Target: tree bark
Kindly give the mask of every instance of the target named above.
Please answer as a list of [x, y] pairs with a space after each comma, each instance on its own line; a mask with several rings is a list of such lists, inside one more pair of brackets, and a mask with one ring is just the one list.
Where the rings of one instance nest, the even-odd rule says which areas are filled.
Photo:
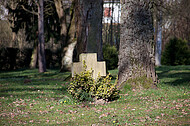
[[59, 18], [61, 30], [61, 37], [62, 45], [64, 46], [66, 42], [67, 27], [66, 24], [66, 18], [65, 9], [67, 8], [64, 8], [64, 3], [63, 5], [62, 0], [54, 0], [57, 13]]
[[[75, 23], [73, 15], [74, 15], [74, 8], [73, 10], [74, 5], [73, 0], [69, 0], [63, 1], [66, 3], [62, 3], [64, 2], [60, 0], [54, 0], [56, 8], [57, 14], [58, 12], [59, 19], [61, 26], [61, 31], [62, 55], [61, 66], [61, 70], [59, 71], [63, 72], [65, 71], [69, 71], [71, 70], [71, 66], [73, 57], [73, 51], [75, 47], [76, 43], [75, 36]], [[67, 22], [65, 10], [69, 8], [70, 6], [70, 10], [71, 14], [70, 16], [71, 18], [69, 23], [68, 21], [69, 26], [65, 25], [67, 24]], [[68, 4], [72, 3], [72, 5], [71, 6]]]
[[46, 72], [46, 67], [45, 52], [45, 47], [44, 32], [44, 16], [43, 12], [44, 4], [44, 0], [39, 0], [38, 11], [38, 40], [39, 38], [38, 47], [38, 58], [39, 72], [41, 73]]
[[121, 34], [119, 54], [119, 61], [118, 66], [119, 64], [118, 84], [118, 88], [121, 88], [126, 82], [131, 81], [132, 86], [136, 87], [141, 86], [139, 81], [142, 80], [146, 83], [147, 82], [151, 82], [150, 87], [155, 87], [157, 82], [157, 79], [155, 71], [155, 66], [154, 49], [155, 44], [153, 40], [153, 25], [152, 14], [150, 8], [151, 8], [149, 3], [147, 3], [151, 1], [128, 0], [121, 0], [121, 4], [122, 8], [121, 13]]
[[69, 71], [67, 70], [71, 71], [71, 68], [73, 60], [73, 53], [76, 43], [77, 43], [75, 34], [76, 32], [75, 27], [76, 29], [75, 24], [75, 19], [74, 15], [75, 11], [74, 10], [74, 5], [75, 7], [74, 2], [70, 10], [71, 14], [70, 24], [69, 24], [67, 33], [66, 38], [66, 44], [63, 50], [64, 54], [63, 58], [62, 59], [62, 63], [61, 72], [64, 71]]
[[102, 24], [103, 6], [103, 0], [75, 0], [76, 8], [75, 6], [76, 18], [77, 41], [77, 46], [76, 44], [77, 52], [76, 59], [78, 59], [78, 56], [82, 53], [97, 53], [98, 55], [98, 60], [102, 60], [103, 59], [102, 48]]

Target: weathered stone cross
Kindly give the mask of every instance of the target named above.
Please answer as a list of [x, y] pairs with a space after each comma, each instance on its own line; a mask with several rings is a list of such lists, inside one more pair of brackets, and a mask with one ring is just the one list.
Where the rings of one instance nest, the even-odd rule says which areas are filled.
[[84, 66], [83, 61], [85, 61], [87, 68], [86, 70], [91, 70], [92, 68], [93, 73], [92, 77], [95, 79], [99, 78], [98, 77], [98, 74], [100, 74], [100, 76], [106, 76], [106, 66], [105, 61], [97, 62], [97, 54], [95, 53], [83, 53], [79, 55], [79, 62], [74, 62], [72, 65], [72, 76], [73, 78], [75, 74], [78, 74], [84, 70], [83, 66], [83, 64]]

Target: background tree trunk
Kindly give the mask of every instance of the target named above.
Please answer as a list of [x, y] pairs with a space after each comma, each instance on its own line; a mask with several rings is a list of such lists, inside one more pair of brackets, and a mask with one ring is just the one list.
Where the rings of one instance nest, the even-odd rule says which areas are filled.
[[162, 44], [162, 12], [163, 14], [162, 7], [163, 1], [159, 0], [160, 1], [154, 1], [153, 7], [153, 11], [154, 27], [154, 40], [156, 44], [155, 49], [155, 65], [157, 66], [161, 66], [161, 60]]
[[161, 15], [161, 13], [159, 17], [161, 18], [157, 20], [157, 25], [156, 29], [157, 28], [156, 38], [156, 42], [155, 57], [155, 65], [157, 66], [161, 66], [161, 59], [162, 45], [162, 21], [161, 17], [162, 19]]
[[57, 13], [59, 18], [61, 29], [61, 36], [62, 44], [66, 43], [65, 42], [67, 30], [66, 22], [66, 18], [65, 9], [67, 9], [63, 6], [67, 6], [63, 3], [62, 4], [62, 0], [54, 0]]
[[[62, 52], [61, 68], [60, 72], [69, 71], [71, 70], [71, 66], [73, 57], [73, 51], [75, 47], [76, 43], [75, 36], [75, 26], [74, 13], [74, 0], [68, 0], [64, 1], [58, 0], [54, 0], [56, 8], [56, 10], [58, 14], [60, 22], [61, 28], [61, 34]], [[71, 22], [67, 22], [67, 16], [65, 12], [66, 10], [66, 9], [70, 9], [70, 21]], [[68, 27], [67, 24], [67, 23], [68, 23]], [[71, 6], [70, 4], [71, 2]]]
[[98, 55], [98, 60], [102, 60], [103, 59], [102, 48], [102, 25], [103, 7], [103, 0], [75, 0], [76, 8], [75, 6], [76, 17], [75, 15], [76, 20], [77, 40], [77, 52], [76, 59], [78, 59], [78, 56], [82, 53], [86, 52], [87, 53], [97, 53]]
[[36, 68], [37, 62], [38, 49], [38, 45], [36, 40], [34, 40], [34, 43], [33, 50], [31, 58], [30, 67], [32, 69]]
[[[149, 3], [148, 5], [148, 1], [130, 0], [121, 0], [121, 4], [122, 8], [121, 13], [121, 34], [119, 54], [119, 67], [118, 84], [118, 88], [121, 88], [122, 84], [123, 84], [128, 81], [130, 81], [132, 86], [134, 87], [143, 86], [140, 81], [144, 81], [144, 84], [150, 83], [149, 87], [155, 87], [156, 83], [157, 83], [157, 79], [155, 71], [155, 67], [154, 48], [155, 44], [153, 40], [153, 25], [152, 14], [150, 8], [151, 8]], [[146, 88], [148, 88], [147, 85]]]
[[64, 56], [62, 58], [62, 64], [61, 71], [67, 71], [69, 70], [70, 72], [71, 68], [73, 59], [73, 53], [76, 43], [77, 43], [75, 34], [76, 32], [75, 28], [76, 28], [75, 26], [74, 7], [75, 6], [73, 2], [71, 9], [70, 10], [71, 14], [70, 23], [67, 29], [66, 42], [66, 44], [63, 50], [64, 54]]
[[46, 67], [45, 52], [45, 48], [44, 33], [44, 16], [43, 12], [44, 4], [44, 0], [39, 0], [38, 11], [38, 40], [39, 38], [38, 47], [38, 58], [39, 72], [41, 73], [46, 72]]
[[61, 67], [61, 71], [67, 71], [66, 66], [67, 66], [67, 62], [65, 60], [64, 62], [65, 52], [64, 48], [66, 44], [66, 41], [67, 30], [66, 19], [66, 15], [65, 11], [66, 7], [64, 6], [66, 6], [63, 2], [62, 0], [54, 0], [56, 9], [59, 19], [61, 30], [61, 44], [62, 52], [61, 56], [62, 54]]

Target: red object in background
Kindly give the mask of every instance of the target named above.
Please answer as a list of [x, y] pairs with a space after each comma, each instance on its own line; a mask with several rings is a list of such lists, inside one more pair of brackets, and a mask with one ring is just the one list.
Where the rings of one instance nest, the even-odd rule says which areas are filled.
[[104, 8], [104, 17], [111, 17], [111, 8]]

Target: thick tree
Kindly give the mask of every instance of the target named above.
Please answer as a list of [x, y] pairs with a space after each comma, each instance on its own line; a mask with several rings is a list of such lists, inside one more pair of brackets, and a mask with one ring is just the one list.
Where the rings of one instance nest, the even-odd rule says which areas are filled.
[[75, 47], [76, 43], [75, 32], [76, 34], [75, 25], [74, 11], [74, 7], [75, 5], [74, 0], [64, 0], [66, 1], [58, 0], [54, 0], [55, 5], [57, 14], [58, 14], [60, 25], [60, 38], [62, 51], [61, 70], [59, 71], [63, 72], [66, 71], [70, 71], [71, 69], [72, 62], [73, 58], [73, 51]]
[[[62, 47], [62, 51], [64, 47], [66, 43], [67, 28], [66, 21], [66, 14], [65, 12], [66, 8], [65, 3], [62, 3], [65, 1], [59, 0], [54, 0], [55, 5], [57, 14], [58, 14], [60, 25], [61, 30], [60, 31], [60, 39]], [[61, 56], [62, 54], [61, 69], [61, 73], [62, 71], [66, 71], [68, 70], [67, 67], [67, 63], [65, 63], [63, 59], [64, 55], [64, 51], [63, 50], [62, 52]]]
[[119, 64], [118, 84], [118, 88], [120, 88], [126, 83], [130, 83], [132, 87], [142, 87], [146, 88], [151, 87], [156, 87], [157, 81], [157, 77], [155, 71], [155, 63], [154, 52], [155, 44], [153, 40], [153, 22], [151, 8], [152, 8], [150, 0], [145, 1], [141, 0], [121, 0], [121, 4], [122, 8], [121, 13], [121, 30], [119, 56], [119, 61], [118, 66]]
[[78, 58], [79, 54], [86, 52], [87, 53], [97, 53], [98, 55], [98, 60], [102, 60], [103, 59], [102, 50], [102, 24], [103, 6], [103, 0], [75, 0], [75, 14], [77, 39], [77, 43], [76, 47], [77, 49], [77, 53], [76, 58]]
[[74, 49], [77, 42], [76, 39], [76, 30], [75, 19], [74, 15], [75, 13], [74, 8], [75, 4], [73, 3], [71, 8], [70, 11], [71, 13], [70, 18], [70, 22], [67, 29], [66, 42], [65, 47], [64, 45], [63, 52], [64, 56], [62, 58], [62, 65], [61, 70], [71, 70], [71, 68], [73, 60]]

